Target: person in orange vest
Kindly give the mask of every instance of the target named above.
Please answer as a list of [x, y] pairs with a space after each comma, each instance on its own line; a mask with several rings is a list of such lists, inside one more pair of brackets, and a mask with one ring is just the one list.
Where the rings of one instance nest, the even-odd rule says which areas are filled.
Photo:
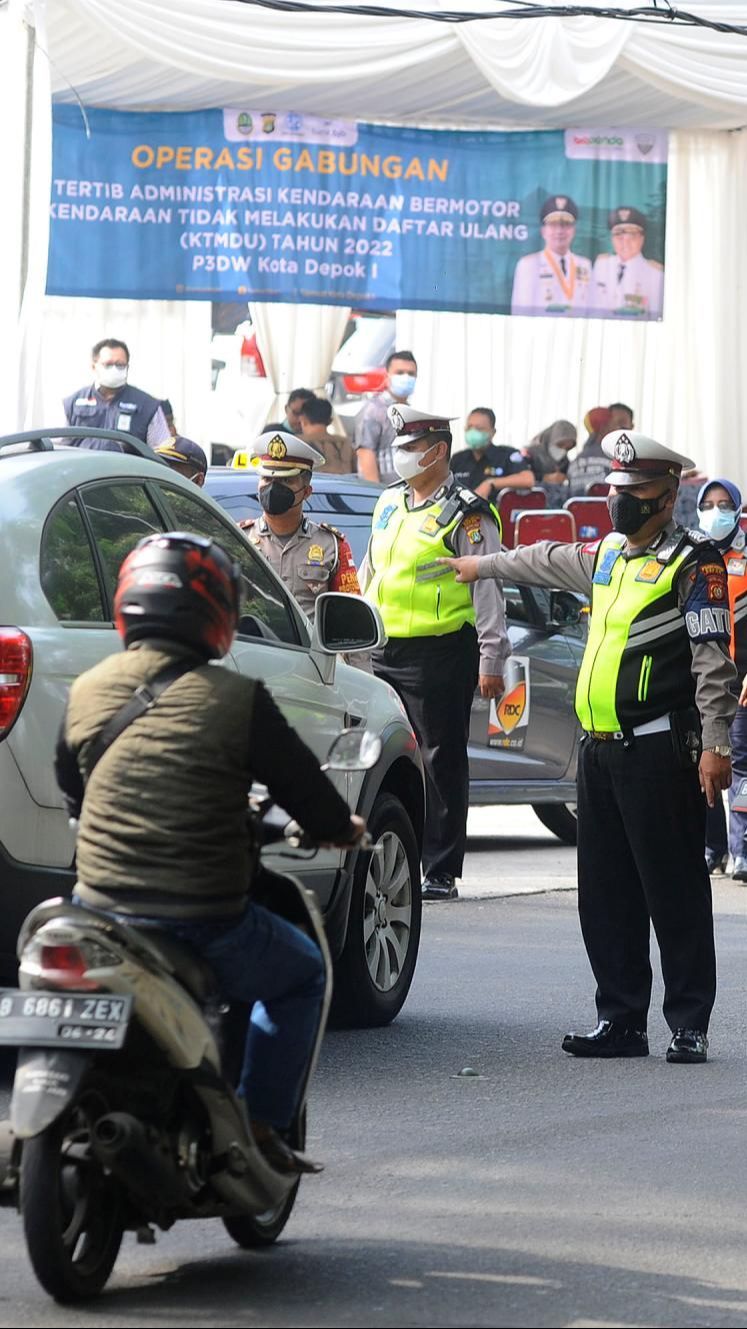
[[735, 881], [747, 883], [747, 537], [741, 528], [742, 498], [739, 488], [728, 479], [714, 479], [702, 485], [697, 498], [699, 528], [709, 534], [721, 551], [726, 566], [731, 624], [730, 652], [735, 662], [741, 684], [740, 703], [730, 729], [733, 781], [729, 791], [730, 812], [728, 833], [723, 800], [717, 799], [714, 808], [708, 808], [706, 826], [706, 861], [710, 874], [725, 874], [730, 849], [733, 859], [732, 876]]

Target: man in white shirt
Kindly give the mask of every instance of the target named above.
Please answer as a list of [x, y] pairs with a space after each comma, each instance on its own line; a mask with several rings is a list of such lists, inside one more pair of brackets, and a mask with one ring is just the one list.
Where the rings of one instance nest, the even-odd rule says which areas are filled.
[[580, 316], [588, 312], [591, 265], [589, 260], [572, 253], [571, 248], [575, 235], [579, 208], [569, 196], [555, 195], [545, 200], [540, 211], [541, 234], [545, 247], [540, 251], [526, 255], [518, 261], [514, 275], [511, 310], [512, 314], [546, 314]]
[[614, 253], [600, 254], [595, 261], [592, 280], [592, 300], [593, 312], [603, 315], [639, 319], [660, 319], [662, 315], [664, 270], [661, 264], [645, 258], [642, 252], [646, 236], [646, 217], [636, 208], [621, 206], [609, 212], [608, 222]]

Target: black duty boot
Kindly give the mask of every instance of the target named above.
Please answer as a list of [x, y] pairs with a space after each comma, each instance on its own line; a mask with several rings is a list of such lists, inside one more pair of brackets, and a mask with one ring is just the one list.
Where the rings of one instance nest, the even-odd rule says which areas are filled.
[[707, 1061], [707, 1054], [709, 1045], [706, 1033], [700, 1030], [679, 1028], [675, 1031], [666, 1053], [666, 1061], [672, 1063], [703, 1063]]
[[601, 1020], [596, 1029], [586, 1035], [570, 1032], [563, 1038], [562, 1050], [577, 1057], [597, 1057], [602, 1058], [629, 1057], [643, 1057], [649, 1054], [648, 1040], [645, 1029], [634, 1027], [619, 1021]]
[[443, 901], [448, 900], [458, 899], [458, 890], [453, 876], [448, 874], [435, 874], [427, 876], [423, 881], [421, 891], [423, 900]]

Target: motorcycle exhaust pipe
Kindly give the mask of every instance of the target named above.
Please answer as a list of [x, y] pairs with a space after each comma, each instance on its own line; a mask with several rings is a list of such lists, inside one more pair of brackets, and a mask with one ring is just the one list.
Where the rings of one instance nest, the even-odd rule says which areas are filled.
[[143, 1200], [152, 1209], [159, 1209], [166, 1205], [183, 1204], [191, 1198], [188, 1176], [178, 1166], [155, 1129], [147, 1127], [131, 1114], [116, 1112], [100, 1118], [94, 1126], [92, 1144], [93, 1151], [98, 1160], [121, 1182], [125, 1190]]

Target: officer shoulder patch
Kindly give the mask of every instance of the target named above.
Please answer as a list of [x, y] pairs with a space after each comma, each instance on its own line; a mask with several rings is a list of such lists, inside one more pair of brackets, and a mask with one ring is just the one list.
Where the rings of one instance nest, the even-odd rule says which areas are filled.
[[484, 539], [481, 528], [481, 518], [479, 514], [470, 514], [462, 521], [462, 528], [466, 534], [468, 539], [471, 544], [480, 544]]
[[345, 539], [344, 533], [327, 522], [316, 522], [319, 528], [329, 532], [339, 541], [341, 541]]

